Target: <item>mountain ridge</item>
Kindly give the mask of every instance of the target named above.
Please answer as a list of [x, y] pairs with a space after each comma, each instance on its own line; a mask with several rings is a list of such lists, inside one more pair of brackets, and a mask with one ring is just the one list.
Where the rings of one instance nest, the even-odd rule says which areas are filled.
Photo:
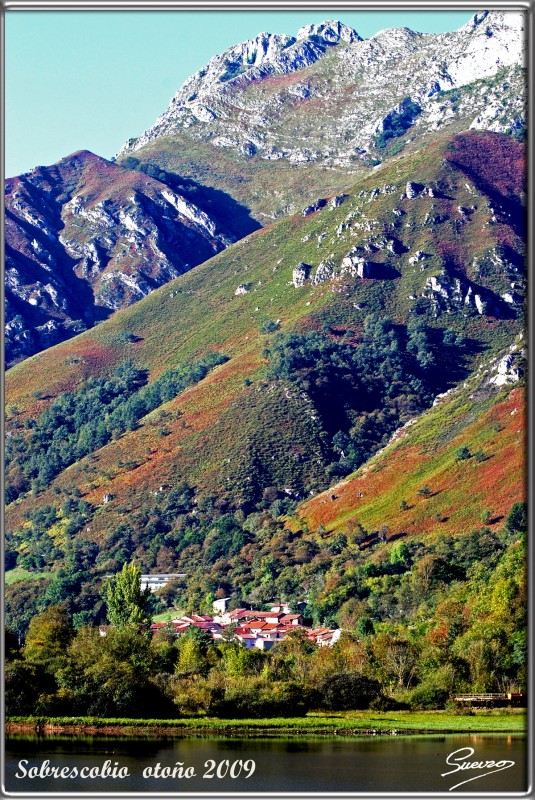
[[[413, 157], [408, 157], [359, 183], [360, 192], [332, 202], [313, 214], [283, 221], [251, 235], [202, 265], [64, 346], [42, 353], [11, 369], [7, 375], [7, 389], [20, 410], [45, 407], [33, 395], [56, 396], [62, 385], [74, 386], [91, 374], [99, 376], [128, 356], [138, 368], [148, 369], [152, 378], [173, 367], [177, 359], [200, 358], [207, 350], [222, 349], [232, 360], [215, 372], [233, 375], [251, 362], [262, 364], [258, 351], [265, 336], [259, 329], [264, 321], [276, 329], [305, 331], [321, 328], [327, 318], [333, 330], [360, 329], [367, 314], [381, 310], [403, 320], [422, 313], [438, 327], [455, 320], [488, 348], [493, 336], [518, 329], [523, 313], [522, 238], [512, 229], [507, 208], [485, 201], [486, 196], [466, 181], [465, 175], [444, 156], [455, 154], [454, 141], [463, 141], [462, 150], [502, 153], [501, 160], [517, 166], [518, 179], [522, 174], [519, 144], [502, 135], [473, 133], [424, 149], [418, 169], [419, 185], [406, 181], [413, 172]], [[458, 241], [455, 248], [448, 242], [453, 234]], [[428, 224], [437, 216], [442, 222]], [[173, 321], [180, 318], [180, 329]]]
[[[354, 183], [350, 190], [252, 233], [88, 331], [16, 364], [6, 374], [6, 453], [7, 459], [6, 564], [26, 571], [7, 593], [8, 622], [21, 635], [40, 608], [63, 602], [80, 625], [98, 625], [105, 619], [99, 590], [105, 577], [132, 561], [145, 572], [187, 573], [187, 581], [154, 599], [157, 610], [210, 611], [213, 596], [224, 595], [240, 607], [274, 600], [303, 601], [314, 624], [340, 627], [361, 636], [359, 625], [426, 643], [439, 624], [446, 590], [462, 604], [474, 577], [458, 571], [458, 553], [465, 553], [488, 576], [487, 553], [506, 546], [520, 558], [519, 535], [510, 527], [511, 507], [523, 501], [525, 351], [523, 339], [525, 283], [523, 219], [515, 219], [524, 195], [523, 145], [505, 134], [471, 131], [434, 141], [385, 164]], [[481, 162], [488, 169], [479, 183], [466, 173]], [[458, 648], [479, 630], [470, 620]], [[69, 568], [74, 551], [83, 567], [71, 576]]]
[[187, 197], [196, 194], [194, 185], [175, 188], [141, 172], [129, 170], [87, 151], [77, 151], [51, 167], [40, 167], [6, 182], [6, 355], [8, 364], [92, 326], [119, 308], [134, 301], [233, 242], [236, 238], [215, 215], [207, 213]]
[[[226, 114], [225, 96], [233, 97], [233, 87], [246, 91], [265, 78], [295, 74], [341, 48], [338, 60], [334, 62], [334, 91], [337, 81], [346, 86], [355, 71], [360, 71], [360, 90], [364, 81], [364, 94], [380, 81], [381, 93], [374, 92], [375, 102], [383, 94], [387, 97], [391, 110], [404, 99], [398, 88], [392, 97], [392, 84], [396, 83], [394, 63], [388, 63], [393, 56], [405, 63], [411, 59], [416, 66], [411, 75], [411, 97], [427, 106], [430, 97], [440, 91], [449, 90], [495, 74], [499, 68], [523, 63], [525, 56], [522, 14], [483, 12], [474, 15], [471, 21], [452, 33], [440, 34], [418, 34], [406, 28], [386, 29], [365, 40], [337, 20], [301, 28], [296, 39], [269, 34], [267, 41], [276, 43], [273, 52], [265, 46], [258, 66], [251, 55], [257, 52], [258, 42], [255, 38], [227, 50], [186, 81], [173, 98], [169, 107], [148, 131], [123, 146], [116, 158], [135, 152], [150, 142], [173, 132], [173, 128], [189, 129], [193, 138], [202, 136], [215, 126], [216, 137], [212, 140], [216, 146], [238, 148], [247, 157], [259, 152], [263, 158], [289, 157], [304, 161], [314, 160], [313, 156], [300, 151], [286, 152], [262, 132], [267, 104], [250, 107], [237, 101], [248, 121], [248, 140], [241, 136], [237, 128], [230, 126], [232, 136], [224, 134]], [[371, 137], [365, 130], [355, 134], [353, 147], [370, 149]], [[348, 150], [343, 154], [341, 140], [333, 163], [350, 164]], [[310, 98], [312, 89], [305, 86], [297, 96], [302, 101]], [[376, 64], [390, 67], [388, 77], [377, 70]], [[228, 64], [236, 65], [236, 74], [228, 76]], [[287, 54], [299, 46], [294, 61]], [[310, 44], [310, 52], [303, 53], [304, 44]], [[217, 127], [217, 117], [221, 115], [221, 126]], [[376, 119], [370, 131], [381, 122]], [[415, 55], [414, 46], [421, 51]], [[419, 75], [423, 63], [424, 73]]]

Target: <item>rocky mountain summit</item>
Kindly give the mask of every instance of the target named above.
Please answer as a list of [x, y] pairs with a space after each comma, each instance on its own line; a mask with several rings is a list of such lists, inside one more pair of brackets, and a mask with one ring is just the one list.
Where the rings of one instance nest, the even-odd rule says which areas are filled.
[[435, 132], [463, 119], [463, 127], [504, 132], [522, 131], [524, 124], [524, 91], [522, 71], [525, 57], [524, 19], [522, 13], [494, 11], [476, 13], [468, 23], [456, 31], [443, 34], [420, 34], [406, 28], [383, 30], [365, 41], [352, 29], [335, 20], [299, 29], [296, 37], [263, 33], [214, 57], [207, 66], [187, 80], [152, 127], [136, 139], [130, 139], [120, 151], [119, 158], [140, 151], [149, 144], [179, 135], [186, 140], [209, 142], [212, 147], [233, 150], [244, 158], [281, 159], [296, 164], [320, 162], [326, 166], [349, 168], [382, 160], [386, 145]]
[[152, 290], [212, 256], [235, 240], [235, 236], [186, 197], [152, 177], [125, 169], [86, 151], [80, 151], [49, 167], [40, 167], [6, 182], [6, 351], [8, 364], [82, 331], [119, 309], [145, 296]]
[[[300, 29], [296, 37], [269, 33], [260, 33], [255, 38], [234, 46], [216, 56], [202, 69], [187, 80], [172, 99], [169, 109], [158, 118], [154, 126], [140, 137], [131, 139], [121, 150], [120, 155], [139, 149], [142, 145], [179, 127], [189, 128], [199, 122], [210, 123], [223, 116], [223, 109], [228, 102], [228, 96], [236, 89], [244, 88], [244, 82], [253, 82], [275, 75], [287, 75], [309, 67], [323, 57], [331, 47], [344, 43], [349, 44], [362, 39], [353, 29], [336, 20], [316, 25], [310, 25]], [[298, 88], [293, 94], [307, 96], [304, 88]], [[251, 155], [252, 144], [243, 151]], [[262, 124], [260, 117], [255, 122]]]

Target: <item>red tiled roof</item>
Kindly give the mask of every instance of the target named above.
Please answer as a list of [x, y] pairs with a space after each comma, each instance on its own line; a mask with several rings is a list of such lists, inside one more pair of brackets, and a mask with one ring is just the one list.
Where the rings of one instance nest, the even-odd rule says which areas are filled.
[[228, 616], [233, 619], [236, 619], [248, 614], [249, 613], [247, 609], [241, 608], [243, 609], [236, 609], [230, 612], [229, 612]]
[[[278, 620], [275, 624], [274, 622], [270, 623], [266, 622], [264, 618], [256, 618], [250, 620], [246, 622], [240, 623], [244, 626], [251, 627], [249, 628], [255, 627], [259, 627], [263, 625], [273, 627], [280, 626], [283, 620]], [[296, 626], [290, 626], [293, 628]], [[266, 616], [270, 616], [269, 614]]]

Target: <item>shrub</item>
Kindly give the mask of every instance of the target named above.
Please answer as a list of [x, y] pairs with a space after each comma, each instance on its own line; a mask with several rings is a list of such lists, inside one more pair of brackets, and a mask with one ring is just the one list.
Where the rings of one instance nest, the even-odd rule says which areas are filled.
[[260, 328], [260, 332], [263, 334], [272, 333], [278, 331], [280, 328], [280, 323], [272, 320], [266, 320], [261, 324]]
[[368, 708], [373, 700], [381, 695], [379, 682], [355, 671], [336, 673], [327, 677], [320, 686], [321, 707], [329, 710], [338, 711]]
[[472, 456], [468, 447], [466, 446], [461, 446], [455, 453], [456, 461], [461, 461], [470, 459]]
[[308, 698], [302, 687], [295, 683], [282, 681], [269, 682], [254, 678], [252, 679], [243, 679], [232, 684], [226, 688], [224, 695], [214, 694], [207, 710], [207, 714], [224, 718], [244, 718], [289, 717], [302, 716], [307, 712], [309, 703]]
[[523, 532], [527, 532], [528, 517], [527, 514], [527, 502], [515, 502], [512, 507], [507, 517], [505, 526], [508, 531], [520, 533]]
[[448, 699], [448, 692], [444, 689], [432, 684], [423, 683], [413, 689], [409, 698], [409, 705], [411, 709], [444, 709], [446, 703]]
[[22, 660], [17, 660], [7, 664], [5, 670], [5, 691], [4, 698], [6, 715], [12, 715], [33, 713], [36, 694], [53, 691], [55, 687], [52, 677], [46, 674], [45, 668], [41, 665], [28, 663]]
[[383, 695], [379, 695], [370, 702], [369, 709], [375, 711], [380, 711], [385, 712], [401, 710], [407, 710], [409, 706], [405, 702], [389, 697]]

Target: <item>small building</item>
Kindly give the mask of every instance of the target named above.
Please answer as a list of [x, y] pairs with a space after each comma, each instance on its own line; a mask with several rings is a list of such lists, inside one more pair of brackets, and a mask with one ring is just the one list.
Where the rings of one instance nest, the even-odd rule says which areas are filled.
[[308, 631], [307, 635], [317, 646], [332, 646], [339, 640], [342, 632], [340, 629], [330, 629], [323, 627]]
[[279, 625], [275, 624], [265, 623], [260, 632], [260, 637], [266, 639], [275, 640], [280, 638], [280, 630]]
[[285, 614], [280, 620], [280, 625], [285, 625], [300, 626], [302, 623], [302, 619], [301, 615], [297, 614]]
[[248, 624], [250, 632], [256, 635], [259, 635], [268, 623], [264, 621], [255, 620]]
[[256, 638], [254, 645], [257, 648], [263, 651], [267, 651], [271, 649], [275, 643], [275, 640], [263, 638]]
[[230, 598], [226, 598], [222, 598], [214, 601], [213, 600], [212, 607], [214, 614], [225, 614], [229, 601], [230, 603]]
[[265, 618], [265, 621], [270, 624], [278, 624], [285, 615], [283, 612], [275, 612], [271, 611]]
[[251, 649], [255, 648], [257, 639], [254, 635], [247, 633], [237, 634], [237, 637], [242, 644], [247, 648], [245, 649]]
[[236, 609], [232, 611], [224, 610], [217, 614], [214, 614], [214, 619], [221, 624], [226, 625], [239, 623], [241, 619], [246, 619], [248, 614], [249, 613], [247, 609], [242, 608], [240, 609]]
[[151, 592], [155, 592], [166, 585], [172, 580], [186, 578], [185, 574], [160, 574], [149, 575], [149, 574], [141, 575], [141, 582], [140, 587], [142, 591], [148, 588]]

